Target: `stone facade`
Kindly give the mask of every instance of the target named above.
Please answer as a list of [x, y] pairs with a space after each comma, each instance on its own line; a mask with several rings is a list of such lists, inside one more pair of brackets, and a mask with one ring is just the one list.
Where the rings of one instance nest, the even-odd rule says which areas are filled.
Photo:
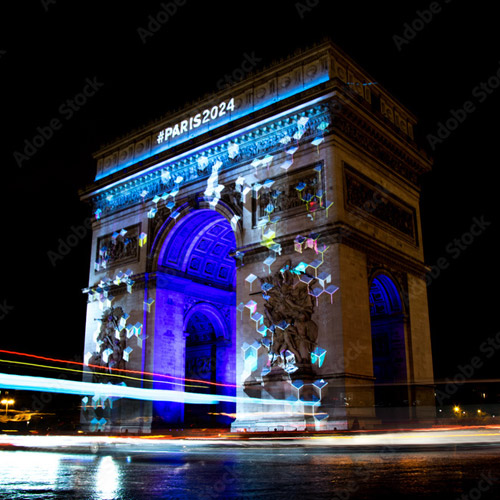
[[[96, 219], [94, 225], [85, 347], [86, 359], [106, 346], [95, 342], [96, 321], [111, 306], [121, 307], [129, 316], [127, 324], [137, 327], [116, 332], [116, 338], [132, 349], [120, 366], [146, 374], [125, 382], [131, 386], [211, 394], [224, 403], [202, 405], [199, 414], [212, 414], [212, 425], [232, 422], [232, 430], [317, 429], [348, 428], [356, 419], [367, 428], [379, 424], [377, 379], [382, 359], [391, 359], [398, 368], [383, 376], [404, 387], [402, 400], [407, 416], [421, 418], [433, 415], [433, 375], [420, 220], [418, 179], [432, 165], [413, 140], [414, 117], [333, 44], [326, 43], [279, 64], [215, 96], [100, 150], [96, 182], [82, 192], [82, 199], [92, 204]], [[180, 403], [121, 400], [111, 403], [103, 396], [81, 412], [84, 427], [107, 425], [110, 429], [149, 432], [156, 420], [182, 426], [189, 406]], [[206, 110], [215, 110], [207, 125], [191, 131], [187, 126]], [[178, 136], [165, 141], [166, 130], [174, 130], [181, 123]], [[93, 367], [84, 376], [88, 381], [103, 370]], [[218, 116], [222, 107], [232, 107], [230, 116]]]

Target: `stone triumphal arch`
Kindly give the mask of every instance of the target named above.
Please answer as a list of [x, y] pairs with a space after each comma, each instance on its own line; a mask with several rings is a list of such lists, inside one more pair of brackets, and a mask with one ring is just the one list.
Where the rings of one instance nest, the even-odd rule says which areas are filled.
[[[413, 140], [416, 118], [337, 47], [328, 42], [294, 56], [204, 100], [97, 151], [96, 181], [81, 192], [82, 199], [92, 205], [94, 221], [85, 342], [86, 380], [159, 390], [158, 395], [174, 390], [187, 396], [206, 395], [200, 405], [168, 400], [115, 399], [107, 397], [104, 389], [83, 399], [81, 420], [84, 428], [148, 433], [156, 427], [229, 426], [234, 430], [342, 429], [356, 421], [368, 428], [390, 418], [422, 418], [434, 415], [433, 376], [419, 205], [419, 177], [430, 170], [430, 161]], [[115, 376], [133, 373], [128, 379]]]

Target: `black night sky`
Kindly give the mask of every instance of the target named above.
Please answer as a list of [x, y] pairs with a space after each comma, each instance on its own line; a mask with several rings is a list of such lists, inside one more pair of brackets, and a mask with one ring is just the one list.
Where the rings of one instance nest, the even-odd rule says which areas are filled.
[[[0, 348], [67, 358], [82, 355], [86, 299], [80, 290], [86, 286], [90, 259], [90, 234], [53, 266], [47, 252], [57, 250], [60, 238], [65, 239], [90, 215], [90, 209], [79, 201], [78, 190], [93, 180], [96, 166], [91, 154], [103, 145], [217, 89], [218, 81], [240, 68], [245, 56], [255, 57], [257, 71], [303, 47], [308, 47], [328, 36], [418, 117], [420, 142], [435, 158], [434, 171], [422, 179], [421, 203], [426, 264], [433, 267], [445, 257], [448, 267], [437, 271], [428, 288], [435, 374], [437, 379], [455, 375], [458, 365], [480, 354], [480, 344], [500, 330], [497, 316], [500, 275], [497, 265], [499, 231], [497, 175], [498, 115], [500, 88], [475, 89], [500, 70], [498, 17], [492, 3], [448, 1], [366, 2], [334, 2], [329, 0], [231, 1], [180, 0], [163, 2], [171, 11], [169, 20], [150, 36], [137, 31], [148, 26], [149, 18], [165, 10], [160, 1], [112, 2], [45, 0], [25, 2], [8, 2], [10, 11], [0, 15], [0, 52], [2, 139], [2, 268], [0, 284]], [[426, 136], [437, 132], [438, 122], [450, 119], [450, 109], [460, 110], [470, 100], [476, 107], [450, 136], [431, 149]], [[56, 117], [63, 125], [27, 159], [19, 160], [13, 155]], [[435, 3], [442, 9], [428, 22], [415, 23], [422, 28], [411, 40], [395, 41], [418, 16], [417, 10], [426, 11]], [[83, 89], [88, 79], [98, 82], [99, 90], [78, 109], [60, 108]], [[499, 378], [499, 352], [476, 373], [477, 378]], [[475, 218], [488, 222], [482, 231], [460, 249], [455, 241], [470, 230]]]

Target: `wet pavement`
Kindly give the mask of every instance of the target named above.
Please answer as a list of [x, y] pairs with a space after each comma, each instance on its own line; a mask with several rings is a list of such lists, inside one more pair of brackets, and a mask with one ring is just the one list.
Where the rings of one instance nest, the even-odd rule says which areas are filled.
[[[367, 449], [363, 440], [360, 446], [341, 446], [339, 440], [323, 436], [296, 439], [244, 440], [172, 440], [41, 437], [36, 440], [29, 436], [0, 436], [3, 450], [0, 454], [0, 499], [89, 499], [96, 500], [119, 499], [248, 499], [355, 499], [396, 498], [415, 499], [500, 498], [500, 447], [497, 442], [498, 429], [479, 430], [447, 431], [448, 443], [442, 433], [418, 433], [376, 434], [379, 445]], [[408, 443], [408, 439], [417, 440], [417, 434], [422, 445]], [[398, 436], [402, 445], [393, 444]]]

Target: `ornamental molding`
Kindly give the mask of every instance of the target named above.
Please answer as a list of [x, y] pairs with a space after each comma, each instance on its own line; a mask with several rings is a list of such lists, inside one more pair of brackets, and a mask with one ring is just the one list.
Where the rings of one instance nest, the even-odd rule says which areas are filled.
[[[211, 167], [217, 162], [222, 162], [218, 172], [224, 172], [243, 165], [259, 157], [279, 154], [290, 146], [279, 143], [285, 136], [292, 137], [299, 129], [298, 120], [305, 117], [309, 119], [303, 134], [295, 145], [300, 146], [309, 142], [322, 133], [318, 128], [321, 123], [332, 123], [329, 106], [325, 104], [320, 104], [253, 130], [241, 136], [169, 164], [153, 172], [149, 172], [133, 180], [124, 182], [104, 190], [98, 194], [91, 197], [91, 203], [94, 211], [101, 209], [101, 217], [105, 217], [132, 206], [150, 201], [156, 196], [161, 196], [166, 192], [176, 188], [181, 189], [188, 185], [201, 181], [206, 181], [211, 173]], [[229, 153], [228, 148], [230, 144], [238, 144], [238, 151], [236, 155]], [[198, 161], [200, 157], [205, 157], [204, 164]]]
[[407, 152], [394, 141], [388, 138], [388, 136], [372, 126], [358, 114], [347, 107], [343, 107], [336, 115], [333, 130], [335, 134], [341, 133], [351, 141], [358, 147], [371, 155], [388, 170], [399, 175], [416, 186], [418, 182], [419, 177], [430, 170], [430, 166], [425, 161], [419, 161]]

